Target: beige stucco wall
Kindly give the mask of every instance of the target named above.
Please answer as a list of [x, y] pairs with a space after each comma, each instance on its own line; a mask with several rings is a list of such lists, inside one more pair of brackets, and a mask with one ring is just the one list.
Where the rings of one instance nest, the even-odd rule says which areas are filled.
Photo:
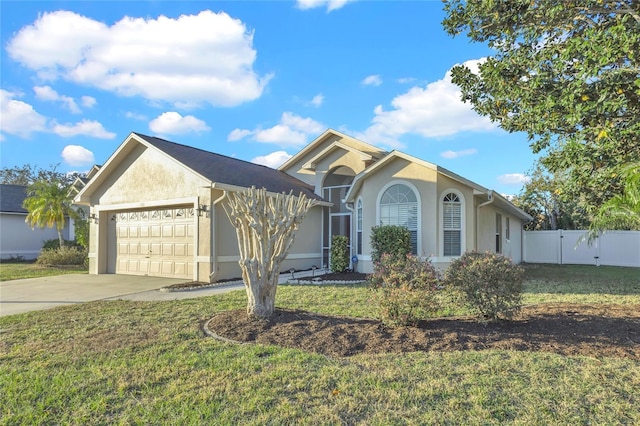
[[437, 172], [420, 164], [410, 162], [400, 158], [395, 158], [371, 176], [364, 180], [357, 197], [362, 198], [363, 204], [363, 252], [358, 263], [357, 270], [365, 272], [371, 272], [373, 268], [370, 258], [370, 235], [372, 227], [380, 224], [378, 204], [382, 192], [391, 185], [397, 183], [407, 183], [417, 191], [419, 206], [419, 218], [420, 223], [418, 239], [418, 255], [423, 256], [431, 256], [438, 253], [437, 234], [437, 216], [438, 212], [436, 200], [437, 194]]
[[[117, 211], [146, 209], [162, 206], [174, 206], [183, 205], [197, 208], [199, 204], [211, 205], [211, 190], [207, 181], [155, 149], [147, 148], [141, 144], [134, 147], [128, 154], [109, 174], [99, 187], [94, 189], [90, 199], [91, 212], [99, 215], [99, 224], [92, 223], [90, 229], [89, 273], [103, 273], [112, 272], [115, 249], [115, 232], [110, 220], [112, 215]], [[195, 280], [208, 280], [210, 269], [210, 245], [211, 221], [208, 214], [200, 214], [195, 217], [197, 233], [196, 272]]]
[[367, 165], [359, 154], [339, 147], [336, 147], [317, 163], [314, 170], [304, 169], [303, 166], [310, 160], [315, 157], [334, 142], [338, 142], [366, 154], [381, 156], [382, 150], [375, 150], [359, 141], [348, 137], [344, 138], [334, 134], [329, 134], [324, 140], [312, 149], [307, 152], [284, 170], [287, 173], [315, 187], [317, 192], [320, 190], [326, 173], [339, 166], [346, 166], [350, 168], [357, 174], [364, 170]]
[[[522, 261], [521, 245], [522, 231], [522, 220], [497, 207], [493, 203], [479, 209], [478, 222], [478, 251], [482, 252], [486, 251], [495, 252], [496, 220], [496, 213], [502, 214], [502, 254], [510, 258], [518, 264]], [[510, 220], [510, 239], [506, 239], [506, 222], [507, 216]]]
[[[33, 229], [25, 222], [26, 214], [0, 213], [0, 258], [4, 259], [21, 257], [30, 260], [38, 257], [45, 241], [58, 238], [57, 230], [54, 228], [37, 228]], [[62, 233], [65, 240], [73, 240], [74, 236], [69, 234], [69, 223], [67, 219]]]
[[[315, 206], [308, 213], [296, 233], [295, 240], [289, 252], [289, 256], [282, 264], [281, 271], [287, 271], [292, 268], [298, 270], [310, 269], [313, 265], [319, 267], [321, 262], [321, 230], [322, 206]], [[222, 207], [216, 206], [216, 232], [215, 239], [217, 251], [217, 269], [216, 280], [241, 277], [241, 271], [238, 264], [239, 253], [235, 228], [231, 225]]]

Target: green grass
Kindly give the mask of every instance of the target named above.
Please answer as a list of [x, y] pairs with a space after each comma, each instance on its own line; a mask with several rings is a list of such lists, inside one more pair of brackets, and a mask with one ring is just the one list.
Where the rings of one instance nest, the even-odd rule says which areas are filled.
[[5, 281], [18, 279], [42, 277], [69, 274], [86, 273], [88, 272], [87, 268], [82, 266], [76, 267], [56, 267], [42, 266], [32, 262], [16, 262], [2, 261], [0, 264], [0, 281]]
[[629, 268], [606, 266], [597, 267], [585, 265], [551, 265], [531, 264], [525, 266], [525, 303], [530, 304], [558, 302], [579, 303], [640, 304], [640, 268]]
[[[577, 357], [514, 351], [466, 351], [446, 353], [381, 354], [335, 359], [298, 350], [258, 345], [228, 345], [203, 336], [200, 325], [217, 312], [243, 307], [246, 302], [243, 290], [219, 296], [168, 302], [101, 301], [0, 318], [0, 424], [312, 424], [640, 424], [640, 360]], [[526, 300], [544, 296], [544, 301], [587, 300], [583, 303], [600, 303], [603, 293], [618, 297], [622, 303], [632, 303], [639, 298], [638, 279], [624, 271], [594, 279], [594, 291], [571, 271], [559, 281], [565, 272], [562, 268], [534, 269], [529, 267]], [[366, 286], [279, 286], [277, 306], [305, 309], [322, 313], [369, 317], [375, 315]], [[606, 293], [603, 288], [616, 288], [617, 294]], [[601, 274], [594, 268], [585, 275]], [[571, 296], [572, 288], [581, 291]]]

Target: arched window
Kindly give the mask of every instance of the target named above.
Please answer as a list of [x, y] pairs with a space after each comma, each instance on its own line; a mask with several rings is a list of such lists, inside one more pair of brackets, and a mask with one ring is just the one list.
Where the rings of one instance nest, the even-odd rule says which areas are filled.
[[383, 225], [397, 225], [406, 227], [410, 231], [411, 239], [412, 253], [417, 255], [418, 229], [418, 204], [416, 194], [409, 186], [402, 184], [393, 184], [385, 190], [380, 199], [380, 223]]
[[461, 198], [453, 192], [448, 192], [443, 198], [442, 202], [443, 222], [442, 226], [443, 230], [443, 256], [460, 256], [462, 251], [462, 205]]
[[358, 199], [356, 207], [356, 227], [357, 241], [356, 254], [361, 255], [362, 253], [362, 244], [363, 238], [362, 240], [363, 230], [363, 209], [362, 200]]

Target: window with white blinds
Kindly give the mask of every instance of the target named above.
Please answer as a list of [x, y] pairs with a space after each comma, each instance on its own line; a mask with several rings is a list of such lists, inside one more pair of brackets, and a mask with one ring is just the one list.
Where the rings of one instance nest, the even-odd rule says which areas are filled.
[[443, 256], [460, 256], [462, 249], [462, 204], [460, 198], [454, 193], [449, 193], [444, 196], [442, 208], [443, 210]]
[[396, 225], [405, 227], [410, 231], [411, 239], [412, 253], [417, 254], [418, 216], [418, 205], [416, 195], [412, 189], [405, 185], [401, 184], [396, 184], [391, 186], [383, 193], [380, 203], [380, 221], [382, 225]]

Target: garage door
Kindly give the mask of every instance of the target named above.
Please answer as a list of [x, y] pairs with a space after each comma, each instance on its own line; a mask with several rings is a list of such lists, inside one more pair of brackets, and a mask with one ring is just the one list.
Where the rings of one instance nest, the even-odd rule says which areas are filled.
[[116, 249], [115, 272], [121, 274], [144, 275], [193, 279], [195, 219], [193, 207], [184, 207], [159, 208], [148, 210], [122, 211], [115, 214], [115, 240]]

